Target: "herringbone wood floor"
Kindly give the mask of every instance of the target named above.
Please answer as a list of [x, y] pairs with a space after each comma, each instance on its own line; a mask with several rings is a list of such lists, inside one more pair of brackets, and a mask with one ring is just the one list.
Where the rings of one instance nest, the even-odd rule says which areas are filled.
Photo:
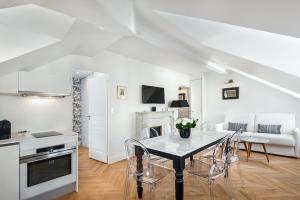
[[[242, 160], [241, 165], [243, 179], [245, 183], [245, 188], [243, 188], [237, 172], [236, 167], [232, 167], [230, 172], [232, 177], [234, 198], [237, 200], [300, 200], [300, 161], [299, 159], [276, 156], [270, 156], [270, 163], [268, 164], [263, 154], [257, 153], [253, 153], [249, 162], [245, 162], [245, 152], [241, 151], [241, 156]], [[88, 150], [85, 148], [80, 148], [79, 153], [79, 192], [68, 194], [58, 200], [119, 200], [123, 199], [124, 184], [126, 175], [126, 162], [122, 161], [111, 165], [104, 164], [88, 158]], [[185, 200], [204, 200], [209, 199], [207, 183], [202, 182], [193, 176], [185, 173]], [[174, 176], [172, 173], [156, 185], [155, 199], [162, 200], [174, 200]], [[222, 180], [217, 186], [217, 195], [218, 199], [227, 199], [228, 196], [224, 189]], [[133, 182], [131, 185], [131, 199], [137, 199], [135, 193], [135, 186]], [[148, 192], [146, 188], [144, 199], [148, 199]]]

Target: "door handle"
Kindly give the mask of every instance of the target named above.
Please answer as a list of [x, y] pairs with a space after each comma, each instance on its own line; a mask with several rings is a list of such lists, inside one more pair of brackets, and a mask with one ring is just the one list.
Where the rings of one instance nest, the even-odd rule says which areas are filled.
[[91, 116], [90, 115], [87, 116], [89, 121], [90, 119], [91, 121]]

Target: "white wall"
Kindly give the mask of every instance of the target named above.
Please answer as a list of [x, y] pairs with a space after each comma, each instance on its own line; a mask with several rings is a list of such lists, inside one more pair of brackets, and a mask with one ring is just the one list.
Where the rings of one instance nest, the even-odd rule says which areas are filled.
[[[124, 144], [125, 139], [135, 136], [135, 112], [146, 111], [150, 111], [150, 107], [155, 105], [141, 104], [141, 86], [142, 84], [164, 87], [165, 91], [166, 103], [170, 101], [178, 98], [178, 86], [189, 86], [189, 76], [184, 74], [180, 73], [164, 68], [148, 64], [109, 52], [104, 51], [97, 55], [94, 59], [93, 67], [88, 68], [91, 70], [99, 72], [106, 73], [110, 76], [109, 95], [109, 124], [108, 129], [109, 140], [108, 149], [110, 162], [123, 159], [125, 155], [124, 148]], [[128, 87], [128, 100], [117, 100], [117, 85], [126, 86]], [[167, 105], [156, 105], [158, 111], [167, 107]]]
[[55, 98], [51, 99], [43, 98], [28, 97], [10, 96], [0, 95], [0, 120], [6, 119], [12, 122], [12, 133], [23, 130], [27, 130], [31, 132], [36, 132], [54, 130], [70, 129], [72, 126], [72, 103], [71, 97], [62, 98]]
[[[32, 132], [46, 131], [53, 130], [72, 130], [72, 97], [47, 99], [48, 98], [26, 97], [12, 96], [0, 95], [0, 120], [6, 119], [12, 122], [12, 131], [15, 132], [23, 130], [28, 130]], [[40, 72], [43, 72], [47, 74], [65, 74], [66, 78], [70, 78], [72, 68], [80, 68], [83, 66], [89, 66], [91, 58], [83, 56], [68, 55], [45, 65], [39, 67], [33, 70]]]
[[[15, 133], [19, 131], [26, 130], [32, 132], [36, 132], [54, 130], [72, 130], [72, 97], [60, 98], [52, 98], [26, 97], [14, 96], [0, 95], [0, 120], [6, 119], [11, 121], [12, 127], [12, 132]], [[53, 74], [65, 74], [68, 79], [71, 64], [74, 59], [72, 56], [67, 56], [60, 59], [56, 60], [48, 64], [35, 69], [36, 71], [43, 72]]]
[[[170, 101], [178, 98], [178, 86], [189, 86], [189, 76], [172, 70], [131, 59], [123, 56], [106, 51], [103, 51], [93, 58], [82, 57], [78, 56], [68, 56], [36, 69], [39, 70], [44, 70], [49, 73], [66, 72], [72, 69], [79, 69], [88, 70], [105, 73], [109, 75], [109, 105], [108, 116], [109, 120], [108, 131], [109, 140], [108, 149], [110, 162], [119, 160], [125, 158], [124, 143], [125, 139], [135, 136], [135, 112], [150, 111], [150, 106], [157, 106], [158, 111], [165, 109], [168, 105], [154, 105], [141, 103], [141, 85], [151, 85], [165, 88], [166, 103]], [[72, 129], [72, 101], [71, 97], [63, 99], [47, 99], [37, 98], [37, 99], [7, 96], [0, 96], [0, 119], [7, 119], [12, 121], [13, 131], [25, 130], [29, 130], [33, 132], [60, 129]], [[117, 100], [117, 85], [128, 86], [128, 100]]]
[[[296, 113], [296, 125], [300, 127], [300, 100], [296, 98], [257, 82], [242, 76], [234, 73], [221, 75], [213, 72], [210, 72], [205, 74], [206, 82], [206, 121], [212, 122], [212, 124], [218, 123], [224, 120], [225, 113], [229, 112], [248, 113], [265, 113], [263, 112], [272, 113]], [[240, 98], [237, 100], [222, 100], [222, 88], [227, 86], [224, 83], [230, 79], [233, 79], [240, 88]]]

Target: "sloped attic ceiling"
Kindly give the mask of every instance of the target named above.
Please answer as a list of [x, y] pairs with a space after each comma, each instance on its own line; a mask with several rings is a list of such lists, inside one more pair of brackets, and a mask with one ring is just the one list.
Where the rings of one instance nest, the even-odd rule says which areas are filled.
[[69, 30], [74, 22], [75, 22], [75, 18], [52, 10], [48, 9], [32, 4], [23, 5], [19, 6], [0, 9], [0, 23], [6, 25], [25, 31], [30, 32], [37, 34], [45, 35], [59, 39], [63, 38]]
[[0, 56], [0, 63], [25, 54], [30, 52], [58, 42], [68, 31], [74, 22], [74, 18], [43, 8], [34, 5], [28, 4], [30, 5], [23, 5], [15, 7], [11, 7], [0, 9]]
[[28, 4], [29, 3], [24, 0], [14, 0], [6, 1], [2, 0], [4, 1], [0, 1], [0, 8], [5, 8], [17, 6]]
[[[282, 2], [266, 0], [260, 1], [255, 0], [250, 2], [231, 0], [221, 2], [214, 0], [209, 1], [205, 0], [169, 1], [157, 1], [139, 0], [136, 6], [138, 9], [149, 10], [153, 12], [146, 17], [149, 21], [167, 32], [181, 42], [189, 46], [191, 51], [197, 52], [201, 60], [208, 65], [223, 70], [228, 69], [236, 72], [296, 97], [300, 98], [300, 86], [295, 86], [294, 81], [299, 82], [300, 67], [298, 67], [299, 63], [299, 39], [296, 37], [290, 37], [297, 35], [300, 29], [294, 27], [300, 17], [300, 14], [293, 8], [300, 6], [300, 1], [286, 1], [283, 7]], [[277, 19], [282, 16], [283, 18], [275, 23], [271, 20]], [[281, 5], [282, 7], [281, 13], [276, 13]], [[250, 11], [258, 15], [249, 15]], [[283, 31], [282, 27], [288, 28]], [[270, 5], [267, 9], [265, 5]], [[261, 24], [262, 21], [267, 24]], [[292, 21], [284, 21], [290, 19]]]
[[[117, 8], [112, 6], [114, 6], [116, 0], [108, 0], [110, 1], [104, 0], [105, 1], [99, 0], [28, 0], [31, 2], [36, 4], [68, 15], [85, 22], [96, 26], [105, 31], [118, 34], [126, 33], [129, 34], [130, 32], [126, 26], [123, 22], [130, 20], [127, 17], [120, 14], [120, 10], [126, 13], [130, 13], [131, 12], [125, 8], [128, 7], [127, 2], [132, 2], [128, 0], [123, 0], [120, 4], [121, 10]], [[122, 23], [116, 20], [112, 15], [117, 15], [124, 19]], [[111, 14], [114, 10], [116, 12]]]
[[124, 37], [113, 44], [107, 48], [107, 50], [136, 59], [149, 63], [156, 65], [160, 65], [180, 72], [192, 75], [195, 74], [199, 74], [202, 72], [207, 71], [207, 69], [203, 69], [199, 63], [195, 62], [191, 59], [189, 59], [173, 51], [165, 49], [147, 42], [144, 40], [135, 36], [129, 37]]
[[280, 34], [283, 35], [291, 36], [300, 38], [300, 27], [296, 25], [299, 23], [300, 14], [299, 10], [300, 4], [299, 0], [253, 0], [249, 1], [233, 0], [226, 0], [222, 1], [218, 0], [162, 0], [138, 0], [139, 4], [142, 4], [152, 10], [156, 10], [184, 16], [188, 16], [196, 18], [219, 22], [234, 25]]
[[[18, 70], [30, 70], [70, 54], [75, 54], [89, 56], [94, 56], [98, 51], [102, 50], [121, 37], [123, 34], [110, 34], [108, 29], [103, 30], [96, 24], [89, 23], [61, 12], [36, 5], [28, 3], [15, 6], [12, 4], [6, 4], [6, 8], [0, 9], [0, 45], [0, 74], [6, 74]], [[53, 1], [47, 1], [48, 3]]]
[[283, 35], [232, 25], [195, 18], [159, 12], [159, 14], [174, 24], [180, 29], [185, 32], [199, 44], [225, 52], [263, 65], [270, 66], [274, 68], [300, 77], [300, 68], [299, 70], [300, 62], [300, 38], [297, 38]]
[[[212, 70], [223, 72], [231, 70], [249, 77], [294, 96], [300, 97], [300, 86], [295, 86], [294, 82], [299, 81], [299, 72], [298, 65], [300, 61], [298, 56], [300, 32], [300, 27], [295, 25], [300, 17], [298, 10], [300, 2], [296, 0], [288, 0], [283, 3], [281, 0], [255, 0], [249, 1], [227, 0], [221, 2], [217, 0], [123, 0], [2, 0], [0, 4], [0, 26], [2, 38], [7, 37], [4, 42], [0, 40], [2, 47], [0, 54], [3, 58], [0, 62], [0, 73], [7, 73], [17, 70], [30, 70], [70, 54], [74, 54], [92, 57], [104, 49], [136, 59], [176, 70], [199, 73], [203, 71]], [[2, 53], [5, 48], [9, 52]]]
[[[3, 19], [0, 24], [10, 24], [9, 30], [15, 33], [17, 39], [21, 39], [24, 31], [37, 36], [35, 41], [28, 40], [28, 37], [24, 39], [29, 44], [20, 42], [16, 40], [16, 44], [12, 42], [8, 42], [11, 46], [11, 57], [6, 56], [0, 63], [0, 74], [6, 74], [18, 70], [31, 70], [37, 67], [41, 66], [70, 54], [93, 57], [99, 52], [107, 48], [112, 51], [115, 48], [108, 48], [111, 44], [115, 47], [125, 44], [122, 49], [130, 49], [136, 44], [119, 43], [131, 37], [135, 37], [134, 34], [133, 1], [129, 0], [114, 0], [110, 1], [100, 0], [32, 0], [20, 1], [14, 0], [15, 5], [12, 3], [0, 4], [4, 8], [2, 15]], [[168, 52], [170, 57], [167, 64], [167, 57], [162, 60], [161, 55], [156, 53], [153, 59], [157, 65], [170, 68], [174, 70], [188, 72], [178, 67], [178, 63], [183, 63], [188, 68], [190, 72], [196, 72], [200, 73], [204, 69], [198, 66], [197, 62], [191, 61], [183, 55], [171, 53], [170, 48], [163, 48], [153, 44], [151, 48], [152, 53], [159, 52]], [[140, 49], [139, 53], [144, 52], [143, 56], [131, 54], [126, 55], [145, 62], [150, 49], [145, 47], [148, 41], [139, 38]], [[40, 39], [47, 44], [41, 45], [37, 45], [33, 48], [29, 48], [38, 42], [38, 37], [53, 38], [49, 43], [46, 39]], [[19, 49], [23, 50], [20, 53], [15, 51]], [[163, 34], [159, 33], [152, 38]], [[125, 55], [123, 52], [115, 52]], [[124, 40], [120, 40], [123, 36]], [[69, 22], [72, 22], [71, 27]], [[6, 36], [11, 34], [7, 33]], [[117, 41], [116, 45], [113, 45]]]
[[1, 51], [0, 58], [0, 62], [2, 62], [18, 57], [27, 53], [35, 50], [55, 43], [59, 41], [58, 39], [51, 37], [41, 35], [27, 32], [18, 30], [19, 29], [12, 28], [2, 25], [0, 25], [0, 53]]

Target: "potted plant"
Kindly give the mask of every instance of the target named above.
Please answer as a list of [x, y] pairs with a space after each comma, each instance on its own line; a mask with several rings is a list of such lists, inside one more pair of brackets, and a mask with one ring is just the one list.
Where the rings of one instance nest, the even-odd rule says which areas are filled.
[[176, 127], [179, 131], [180, 136], [183, 138], [188, 138], [190, 137], [191, 129], [191, 128], [195, 128], [197, 124], [198, 119], [194, 120], [196, 119], [182, 118], [178, 118], [176, 122]]

